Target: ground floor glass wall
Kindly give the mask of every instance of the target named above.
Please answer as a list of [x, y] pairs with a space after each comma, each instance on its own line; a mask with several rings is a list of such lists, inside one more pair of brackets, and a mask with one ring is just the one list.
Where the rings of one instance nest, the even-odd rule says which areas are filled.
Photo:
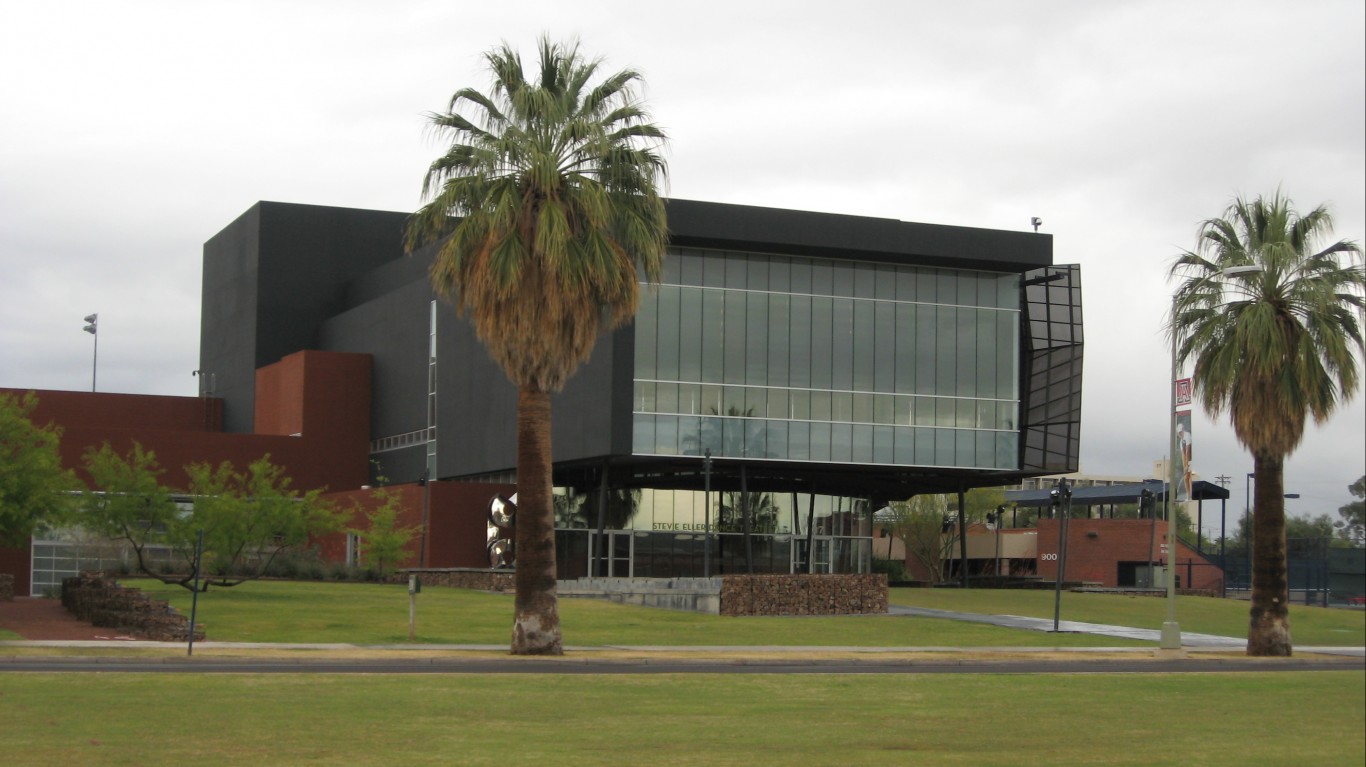
[[[124, 542], [96, 538], [77, 530], [40, 530], [35, 534], [31, 549], [31, 577], [30, 596], [56, 596], [65, 578], [78, 576], [81, 572], [130, 573], [136, 569], [136, 556]], [[143, 554], [152, 566], [160, 566], [171, 559], [170, 549], [163, 547], [149, 547]]]
[[[794, 573], [809, 572], [824, 573], [868, 573], [872, 548], [870, 507], [864, 499], [809, 494], [716, 492], [648, 489], [611, 491], [602, 509], [602, 536], [597, 536], [598, 503], [596, 494], [557, 490], [557, 556], [560, 579], [572, 579], [592, 574], [616, 577], [686, 577], [746, 573]], [[749, 536], [745, 535], [746, 510], [749, 518]]]

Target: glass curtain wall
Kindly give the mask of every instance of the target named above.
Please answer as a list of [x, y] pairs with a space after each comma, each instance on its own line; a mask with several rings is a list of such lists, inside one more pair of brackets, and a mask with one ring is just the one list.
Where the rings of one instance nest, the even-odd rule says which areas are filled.
[[[1019, 275], [709, 250], [671, 249], [659, 288], [642, 290], [636, 321], [632, 453], [643, 456], [711, 455], [721, 458], [996, 469], [1018, 468]], [[700, 490], [612, 489], [603, 508], [600, 537], [596, 494], [561, 490], [556, 498], [560, 578], [589, 575], [666, 577], [703, 575], [710, 520], [710, 573], [869, 572], [872, 510], [866, 500], [809, 494], [713, 491], [709, 511]], [[742, 531], [748, 515], [749, 541]]]
[[[596, 493], [556, 489], [557, 557], [560, 578], [579, 578], [592, 572], [619, 577], [698, 577], [704, 574], [708, 518], [711, 532], [711, 574], [806, 572], [809, 558], [812, 573], [868, 573], [871, 559], [872, 510], [865, 499], [791, 493], [712, 491], [708, 517], [704, 491], [669, 489], [611, 490], [603, 514], [604, 539], [595, 544], [598, 506]], [[746, 506], [749, 515], [750, 541], [746, 548], [744, 531]]]
[[1018, 468], [1019, 275], [679, 248], [667, 257], [661, 287], [643, 290], [635, 327], [633, 450], [637, 455], [702, 455], [708, 448], [715, 457], [992, 469]]

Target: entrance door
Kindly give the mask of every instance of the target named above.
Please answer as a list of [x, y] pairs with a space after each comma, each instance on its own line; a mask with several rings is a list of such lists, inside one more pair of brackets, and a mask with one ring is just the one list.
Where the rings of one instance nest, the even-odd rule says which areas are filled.
[[[604, 561], [599, 562], [595, 571], [603, 577], [633, 577], [633, 559], [634, 537], [632, 531], [623, 531], [605, 530], [602, 537], [605, 553]], [[598, 539], [596, 535], [591, 535], [590, 540], [590, 562], [596, 559], [592, 550]]]
[[[815, 555], [811, 572], [815, 574], [826, 574], [831, 572], [831, 561], [832, 541], [829, 537], [814, 536], [811, 542], [811, 547], [814, 547]], [[807, 573], [806, 565], [809, 547], [807, 538], [799, 537], [792, 548], [792, 573]]]

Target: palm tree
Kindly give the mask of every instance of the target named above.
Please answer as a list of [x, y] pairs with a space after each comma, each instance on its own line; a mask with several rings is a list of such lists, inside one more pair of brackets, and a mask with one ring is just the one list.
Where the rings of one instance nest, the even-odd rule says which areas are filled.
[[519, 54], [505, 43], [484, 55], [493, 80], [489, 94], [466, 88], [453, 94], [446, 112], [429, 115], [433, 128], [451, 147], [429, 167], [423, 187], [424, 205], [410, 218], [405, 239], [409, 250], [440, 241], [430, 274], [435, 288], [469, 318], [491, 356], [518, 388], [517, 463], [519, 510], [516, 531], [515, 615], [512, 642], [513, 654], [562, 654], [555, 579], [550, 397], [589, 356], [600, 331], [626, 323], [636, 313], [639, 273], [651, 284], [658, 281], [667, 235], [666, 215], [658, 187], [668, 172], [662, 155], [665, 133], [653, 123], [636, 91], [641, 75], [629, 69], [600, 77], [601, 60], [583, 58], [577, 43], [559, 44], [541, 39], [538, 63], [529, 80]]
[[1176, 293], [1167, 331], [1177, 344], [1178, 364], [1194, 358], [1193, 381], [1202, 405], [1214, 416], [1227, 407], [1236, 437], [1253, 454], [1256, 482], [1253, 533], [1253, 580], [1247, 651], [1248, 655], [1291, 655], [1285, 534], [1283, 462], [1303, 438], [1307, 415], [1320, 424], [1353, 395], [1359, 375], [1354, 350], [1362, 349], [1362, 331], [1355, 311], [1362, 306], [1366, 275], [1353, 263], [1362, 250], [1354, 242], [1338, 241], [1320, 251], [1316, 243], [1332, 229], [1329, 213], [1322, 205], [1301, 216], [1279, 192], [1273, 198], [1235, 199], [1222, 218], [1207, 219], [1200, 227], [1197, 250], [1181, 253], [1171, 268], [1171, 275], [1183, 280]]

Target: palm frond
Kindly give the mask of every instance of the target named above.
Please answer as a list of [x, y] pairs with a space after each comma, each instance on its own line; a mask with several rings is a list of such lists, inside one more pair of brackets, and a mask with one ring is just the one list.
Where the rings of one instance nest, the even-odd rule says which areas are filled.
[[[1340, 402], [1353, 395], [1358, 380], [1362, 333], [1355, 310], [1363, 305], [1366, 277], [1353, 261], [1362, 251], [1355, 243], [1339, 241], [1317, 252], [1314, 245], [1331, 226], [1331, 217], [1323, 205], [1298, 216], [1290, 200], [1278, 193], [1270, 198], [1235, 199], [1221, 218], [1205, 220], [1199, 227], [1196, 250], [1179, 253], [1169, 273], [1180, 280], [1167, 326], [1168, 336], [1176, 342], [1178, 363], [1194, 362], [1193, 378], [1203, 406], [1214, 415], [1228, 409], [1238, 438], [1256, 454], [1286, 456], [1300, 442], [1308, 416], [1322, 422]], [[1226, 269], [1251, 266], [1259, 269], [1230, 276]]]
[[576, 42], [562, 44], [541, 38], [535, 72], [525, 70], [519, 55], [505, 43], [484, 55], [492, 83], [487, 90], [461, 89], [451, 97], [448, 112], [428, 116], [432, 130], [452, 143], [430, 166], [422, 188], [423, 206], [410, 217], [405, 239], [408, 250], [441, 241], [431, 274], [436, 289], [470, 317], [481, 340], [515, 383], [555, 390], [587, 358], [605, 320], [611, 327], [630, 320], [635, 312], [639, 281], [658, 281], [667, 238], [667, 221], [659, 189], [668, 172], [661, 150], [668, 135], [650, 120], [635, 91], [641, 75], [631, 68], [603, 75], [601, 60], [584, 58]]

